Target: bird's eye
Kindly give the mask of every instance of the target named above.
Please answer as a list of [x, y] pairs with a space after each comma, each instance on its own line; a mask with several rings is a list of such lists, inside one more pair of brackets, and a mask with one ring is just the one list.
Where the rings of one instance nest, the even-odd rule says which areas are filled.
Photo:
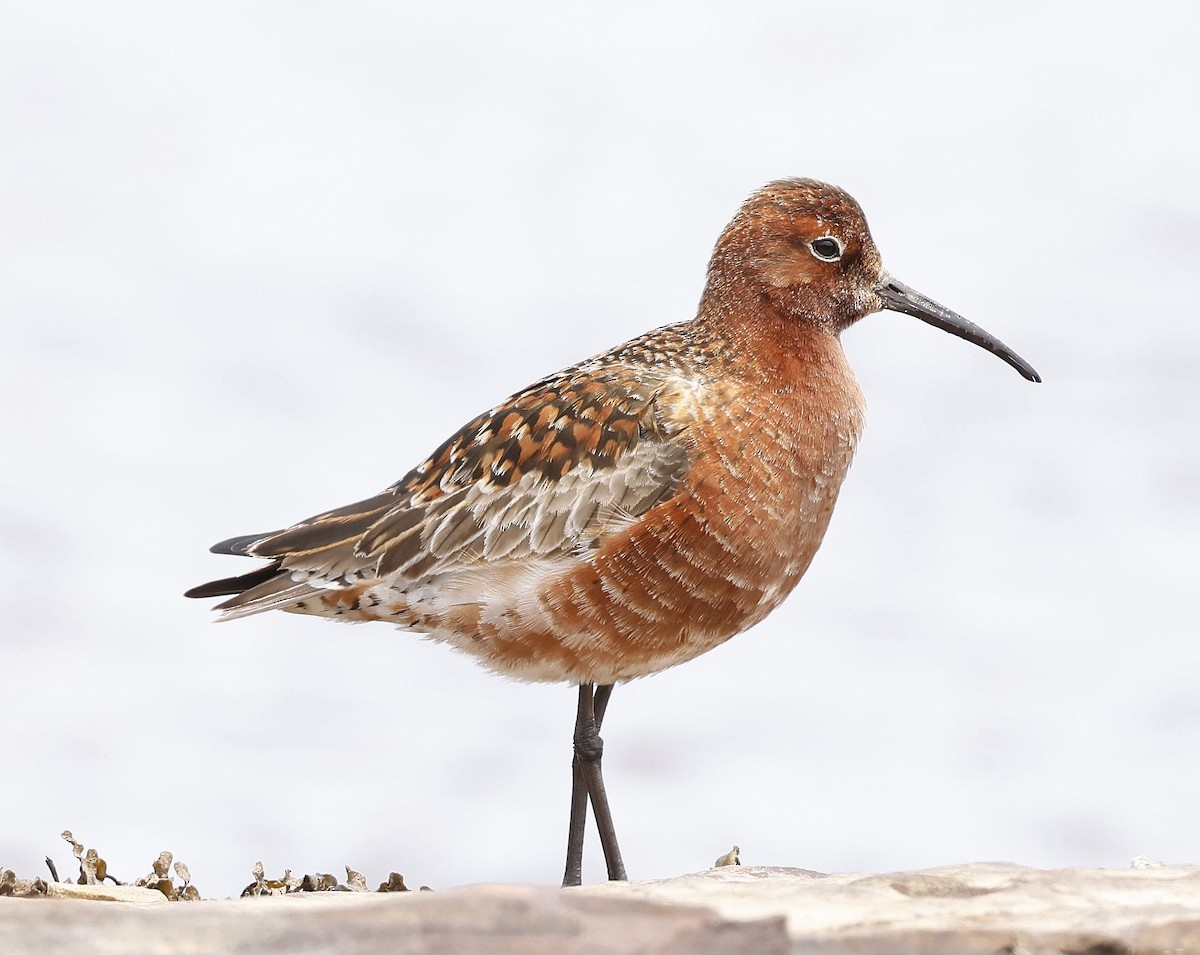
[[841, 258], [842, 252], [842, 246], [837, 238], [830, 236], [824, 236], [813, 240], [809, 243], [809, 247], [814, 256], [823, 261], [832, 262]]

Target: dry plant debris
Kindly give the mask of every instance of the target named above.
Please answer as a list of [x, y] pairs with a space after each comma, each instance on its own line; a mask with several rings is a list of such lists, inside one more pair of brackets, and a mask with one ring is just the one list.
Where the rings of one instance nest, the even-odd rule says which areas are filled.
[[713, 867], [722, 867], [734, 865], [741, 865], [740, 858], [740, 846], [734, 845], [730, 851], [721, 856], [714, 862]]
[[[346, 865], [345, 883], [329, 873], [306, 874], [298, 878], [287, 868], [279, 879], [267, 879], [262, 861], [253, 866], [254, 881], [242, 891], [241, 896], [280, 895], [299, 892], [369, 892], [367, 880], [363, 874]], [[158, 890], [170, 901], [199, 901], [203, 897], [192, 883], [190, 870], [186, 864], [175, 860], [171, 851], [163, 851], [152, 864], [150, 873], [134, 881], [132, 885]], [[96, 885], [106, 880], [118, 885], [129, 885], [109, 873], [107, 864], [95, 848], [87, 848], [75, 838], [70, 830], [65, 830], [60, 836], [71, 845], [73, 855], [79, 865], [79, 875], [75, 885]], [[41, 878], [19, 879], [13, 870], [0, 866], [0, 897], [31, 897], [47, 895], [47, 882]], [[386, 882], [379, 885], [378, 892], [410, 892], [401, 873], [391, 872]], [[45, 860], [52, 882], [72, 883], [73, 879], [60, 880], [55, 862], [48, 855]], [[420, 891], [430, 891], [429, 887], [422, 885]]]
[[[254, 881], [241, 892], [242, 897], [266, 895], [282, 895], [297, 892], [369, 892], [365, 876], [347, 865], [345, 883], [340, 882], [337, 876], [330, 873], [318, 873], [297, 879], [289, 869], [285, 869], [282, 877], [278, 879], [266, 879], [264, 865], [259, 861], [253, 868]], [[401, 873], [391, 872], [386, 882], [380, 884], [377, 892], [410, 892]], [[431, 891], [430, 887], [421, 885], [419, 891]]]
[[[173, 853], [164, 850], [152, 864], [152, 872], [136, 881], [135, 886], [152, 888], [162, 892], [170, 901], [199, 901], [201, 897], [200, 892], [191, 883], [191, 876], [188, 868], [183, 862], [173, 862]], [[176, 876], [180, 881], [180, 886], [175, 885]]]
[[40, 878], [30, 880], [17, 878], [13, 870], [6, 868], [0, 868], [0, 897], [31, 897], [46, 894], [46, 882]]

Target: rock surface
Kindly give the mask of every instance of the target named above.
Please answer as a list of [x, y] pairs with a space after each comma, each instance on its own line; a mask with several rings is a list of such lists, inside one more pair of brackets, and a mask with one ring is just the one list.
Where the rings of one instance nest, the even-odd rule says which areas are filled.
[[612, 955], [629, 952], [663, 955], [735, 955], [747, 952], [783, 955], [790, 950], [784, 919], [727, 920], [706, 909], [527, 886], [484, 885], [434, 893], [305, 893], [248, 899], [162, 905], [106, 904], [35, 899], [0, 899], [0, 952], [33, 955], [225, 955], [229, 953], [303, 953], [309, 955], [447, 955], [559, 955], [565, 953]]
[[130, 885], [116, 885], [108, 883], [78, 885], [70, 882], [48, 882], [45, 892], [48, 898], [128, 902], [151, 904], [165, 904], [169, 901], [163, 893], [155, 889]]
[[661, 881], [593, 886], [582, 891], [601, 897], [606, 895], [705, 906], [732, 920], [784, 915], [795, 950], [807, 953], [942, 952], [969, 955], [979, 953], [1120, 955], [1124, 953], [1200, 952], [1200, 866], [1041, 870], [1006, 863], [984, 863], [889, 874], [822, 874], [800, 869], [775, 867], [727, 867]]
[[823, 875], [795, 868], [731, 866], [666, 880], [561, 890], [528, 886], [482, 885], [432, 893], [305, 893], [281, 897], [174, 904], [106, 904], [68, 899], [0, 899], [0, 952], [184, 955], [276, 952], [357, 954], [385, 951], [402, 955], [554, 953], [685, 955], [815, 953], [826, 955], [917, 953], [1035, 955], [1147, 955], [1200, 952], [1200, 867], [1160, 867], [1120, 870], [1072, 869], [1043, 871], [1009, 864], [974, 864], [907, 873]]

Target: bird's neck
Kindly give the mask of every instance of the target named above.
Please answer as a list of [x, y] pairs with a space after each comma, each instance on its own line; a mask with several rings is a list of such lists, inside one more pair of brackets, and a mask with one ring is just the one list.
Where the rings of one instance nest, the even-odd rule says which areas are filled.
[[711, 349], [742, 374], [760, 378], [794, 381], [818, 370], [849, 374], [837, 333], [819, 321], [787, 311], [767, 292], [736, 280], [710, 275], [695, 321], [700, 336], [712, 343]]

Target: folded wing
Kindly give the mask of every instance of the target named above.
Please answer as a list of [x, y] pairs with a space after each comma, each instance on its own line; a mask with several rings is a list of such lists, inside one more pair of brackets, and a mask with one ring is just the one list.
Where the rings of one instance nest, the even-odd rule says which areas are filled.
[[295, 606], [323, 590], [351, 587], [372, 580], [418, 581], [451, 571], [576, 556], [582, 558], [608, 534], [672, 495], [689, 461], [682, 428], [663, 417], [658, 398], [673, 382], [648, 376], [645, 369], [609, 367], [597, 376], [586, 364], [535, 384], [467, 424], [403, 479], [376, 496], [316, 516], [277, 532], [233, 538], [214, 546], [214, 552], [265, 558], [272, 563], [251, 573], [195, 587], [187, 596], [235, 595], [217, 607], [230, 617]]

